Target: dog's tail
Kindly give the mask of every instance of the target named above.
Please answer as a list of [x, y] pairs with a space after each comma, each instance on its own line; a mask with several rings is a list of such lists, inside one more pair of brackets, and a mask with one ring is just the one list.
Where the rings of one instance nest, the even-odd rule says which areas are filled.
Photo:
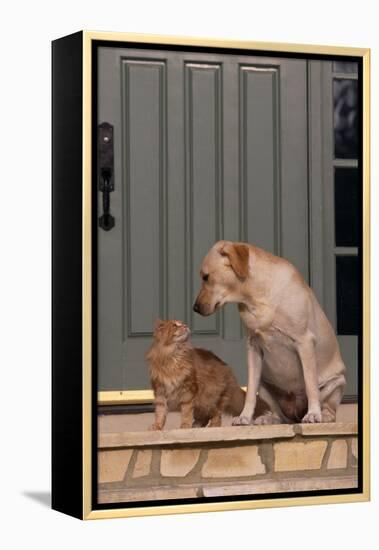
[[242, 411], [245, 403], [246, 393], [243, 389], [236, 385], [233, 389], [231, 395], [228, 408], [229, 413], [234, 416], [239, 416]]
[[[242, 412], [245, 402], [246, 397], [246, 393], [243, 389], [238, 386], [236, 386], [233, 390], [229, 404], [228, 412], [234, 416], [238, 416]], [[266, 414], [270, 411], [270, 407], [258, 394], [254, 414], [254, 419], [261, 415]]]

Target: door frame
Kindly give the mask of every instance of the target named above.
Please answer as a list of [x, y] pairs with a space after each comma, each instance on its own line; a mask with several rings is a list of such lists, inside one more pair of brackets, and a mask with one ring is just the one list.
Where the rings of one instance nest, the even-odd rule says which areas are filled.
[[[308, 100], [309, 110], [308, 114], [309, 126], [308, 142], [309, 146], [309, 175], [308, 179], [309, 191], [309, 238], [310, 284], [335, 331], [341, 350], [354, 356], [359, 367], [359, 336], [338, 336], [337, 331], [336, 279], [335, 259], [340, 255], [357, 255], [360, 247], [336, 247], [334, 240], [335, 221], [334, 204], [334, 170], [339, 167], [358, 168], [358, 160], [340, 159], [334, 159], [333, 104], [332, 85], [335, 78], [357, 80], [358, 76], [354, 73], [334, 73], [331, 60], [328, 64], [322, 61], [308, 61]], [[356, 392], [343, 395], [342, 403], [358, 403], [358, 387]], [[364, 252], [364, 234], [362, 246]], [[357, 385], [360, 380], [357, 374]]]

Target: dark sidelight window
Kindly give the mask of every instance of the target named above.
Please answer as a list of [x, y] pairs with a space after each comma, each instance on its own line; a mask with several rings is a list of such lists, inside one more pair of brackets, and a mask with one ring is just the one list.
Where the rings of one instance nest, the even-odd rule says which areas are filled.
[[334, 124], [334, 138], [335, 158], [345, 159], [354, 159], [358, 157], [358, 84], [357, 80], [351, 79], [344, 79], [334, 78], [333, 83]]
[[359, 318], [360, 314], [359, 297], [357, 290], [359, 287], [359, 262], [357, 256], [341, 256], [336, 256], [336, 281], [337, 291], [336, 295], [337, 303], [337, 332], [341, 335], [353, 335], [358, 333], [359, 329]]
[[333, 69], [334, 73], [353, 73], [357, 74], [358, 72], [358, 66], [356, 62], [349, 62], [351, 61], [345, 62], [337, 61], [333, 63]]
[[334, 187], [335, 227], [335, 247], [357, 247], [359, 243], [359, 218], [360, 188], [359, 173], [357, 168], [335, 168], [334, 177]]
[[360, 285], [358, 251], [360, 234], [360, 212], [361, 184], [358, 167], [359, 147], [358, 69], [357, 63], [347, 62], [333, 62], [333, 69], [334, 147], [334, 171], [335, 249], [337, 331], [338, 335], [354, 335], [358, 334], [360, 322]]

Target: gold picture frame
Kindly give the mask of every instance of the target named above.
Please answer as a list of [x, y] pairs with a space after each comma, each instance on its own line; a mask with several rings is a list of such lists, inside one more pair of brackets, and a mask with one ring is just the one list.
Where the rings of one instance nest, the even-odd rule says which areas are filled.
[[[57, 501], [53, 507], [85, 519], [96, 519], [233, 510], [366, 501], [370, 499], [370, 366], [370, 137], [370, 49], [360, 48], [227, 40], [201, 38], [90, 31], [83, 31], [78, 39], [82, 46], [82, 202], [81, 279], [82, 283], [81, 324], [82, 341], [81, 354], [81, 405], [82, 421], [81, 428], [82, 446], [81, 469], [82, 474], [81, 503], [76, 513], [70, 511], [68, 506]], [[361, 493], [303, 496], [230, 501], [183, 504], [171, 504], [155, 506], [129, 507], [110, 507], [106, 509], [94, 509], [92, 496], [93, 478], [93, 439], [94, 433], [92, 421], [97, 402], [101, 404], [116, 404], [147, 403], [152, 401], [153, 394], [151, 390], [102, 392], [95, 394], [92, 385], [92, 253], [92, 178], [93, 170], [92, 147], [93, 132], [92, 123], [92, 66], [93, 44], [98, 41], [125, 43], [129, 42], [154, 45], [206, 47], [236, 49], [306, 55], [351, 56], [362, 59], [363, 113], [363, 198], [363, 322], [363, 384], [361, 388], [363, 441], [362, 442], [363, 458], [361, 465], [363, 473]]]

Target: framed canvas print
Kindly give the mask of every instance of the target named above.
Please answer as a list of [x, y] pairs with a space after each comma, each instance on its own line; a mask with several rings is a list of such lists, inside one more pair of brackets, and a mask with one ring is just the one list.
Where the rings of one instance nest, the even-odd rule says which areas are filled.
[[84, 31], [53, 41], [53, 509], [84, 519], [360, 501], [369, 499], [369, 49], [246, 42]]

